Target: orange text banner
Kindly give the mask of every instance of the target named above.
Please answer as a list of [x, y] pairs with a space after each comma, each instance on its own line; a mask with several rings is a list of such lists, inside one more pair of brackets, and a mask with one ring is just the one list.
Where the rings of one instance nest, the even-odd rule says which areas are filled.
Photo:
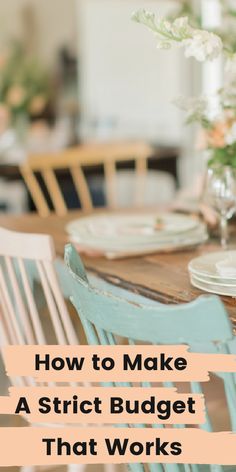
[[59, 387], [55, 388], [37, 387], [18, 388], [13, 387], [9, 389], [10, 397], [0, 397], [0, 414], [21, 414], [32, 423], [74, 423], [78, 424], [89, 423], [99, 424], [112, 423], [136, 423], [154, 424], [158, 423], [175, 424], [205, 424], [205, 407], [203, 395], [195, 394], [178, 394], [175, 389], [159, 388], [109, 388], [101, 387], [85, 388]]
[[[73, 464], [128, 463], [180, 463], [236, 465], [236, 434], [226, 433], [209, 433], [203, 430], [193, 429], [186, 430], [174, 429], [131, 428], [127, 429], [113, 428], [55, 428], [0, 428], [0, 441], [1, 447], [0, 466], [28, 466]], [[118, 445], [117, 440], [121, 448], [114, 448], [114, 444]]]
[[206, 354], [188, 353], [188, 346], [9, 346], [4, 349], [4, 357], [8, 376], [33, 376], [39, 382], [81, 382], [85, 381], [94, 382], [139, 382], [141, 377], [143, 382], [188, 381], [209, 381], [209, 372], [236, 372], [236, 356], [227, 354]]

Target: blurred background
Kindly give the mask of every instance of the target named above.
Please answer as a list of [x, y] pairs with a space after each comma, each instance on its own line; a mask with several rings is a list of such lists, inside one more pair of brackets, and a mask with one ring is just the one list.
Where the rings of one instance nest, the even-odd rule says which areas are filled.
[[191, 185], [199, 169], [199, 161], [193, 140], [193, 130], [184, 126], [184, 115], [173, 103], [173, 99], [181, 95], [189, 96], [198, 93], [201, 83], [201, 68], [194, 61], [185, 59], [181, 51], [157, 51], [154, 37], [143, 28], [131, 21], [131, 13], [137, 8], [144, 7], [164, 15], [174, 12], [187, 2], [169, 0], [39, 0], [9, 0], [0, 3], [0, 210], [6, 212], [18, 212], [35, 209], [29, 199], [19, 171], [19, 165], [30, 155], [52, 153], [89, 142], [142, 140], [152, 146], [153, 152], [150, 158], [149, 167], [171, 174], [176, 189]]

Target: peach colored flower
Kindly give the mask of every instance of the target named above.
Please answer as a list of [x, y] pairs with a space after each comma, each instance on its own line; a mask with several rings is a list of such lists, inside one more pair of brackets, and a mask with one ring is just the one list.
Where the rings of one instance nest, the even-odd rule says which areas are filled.
[[225, 137], [228, 130], [228, 123], [224, 122], [216, 122], [213, 129], [207, 132], [207, 142], [210, 147], [215, 148], [223, 148], [226, 144]]
[[31, 101], [29, 108], [29, 110], [32, 115], [36, 115], [41, 113], [44, 109], [46, 105], [46, 98], [42, 95], [36, 95]]
[[18, 85], [13, 85], [9, 90], [7, 96], [7, 103], [11, 106], [15, 108], [21, 106], [25, 98], [26, 94], [25, 90], [22, 86]]
[[229, 109], [224, 111], [226, 112], [224, 113], [226, 118], [227, 122], [229, 121], [232, 125], [232, 122], [236, 121], [235, 120], [235, 112], [233, 110]]
[[202, 151], [206, 149], [208, 146], [208, 138], [206, 130], [202, 129], [201, 129], [198, 134], [197, 136], [196, 143], [196, 148], [198, 151]]

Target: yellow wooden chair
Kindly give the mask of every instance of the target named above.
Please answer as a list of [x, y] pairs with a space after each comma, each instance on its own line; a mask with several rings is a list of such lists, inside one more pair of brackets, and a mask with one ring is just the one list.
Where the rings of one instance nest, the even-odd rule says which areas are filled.
[[135, 162], [133, 193], [133, 201], [131, 206], [145, 206], [143, 199], [147, 188], [148, 172], [147, 160], [153, 153], [152, 148], [143, 142], [123, 142], [115, 143], [100, 143], [88, 144], [62, 151], [57, 153], [40, 155], [33, 155], [28, 157], [21, 167], [21, 173], [40, 216], [48, 216], [51, 211], [44, 193], [35, 174], [40, 174], [42, 178], [56, 213], [61, 216], [65, 215], [68, 210], [66, 202], [55, 173], [65, 170], [69, 171], [73, 181], [74, 187], [81, 204], [83, 210], [91, 211], [93, 208], [93, 204], [90, 191], [87, 180], [84, 173], [84, 169], [90, 167], [102, 166], [104, 170], [106, 201], [109, 208], [115, 208], [119, 207], [119, 190], [120, 186], [118, 176], [121, 173], [117, 171], [117, 163], [123, 163], [131, 161]]

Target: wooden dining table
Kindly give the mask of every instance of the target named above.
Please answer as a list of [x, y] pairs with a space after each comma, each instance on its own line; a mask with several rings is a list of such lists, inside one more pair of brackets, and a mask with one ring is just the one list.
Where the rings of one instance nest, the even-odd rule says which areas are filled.
[[[87, 270], [92, 272], [102, 279], [115, 285], [164, 304], [175, 304], [191, 302], [204, 292], [193, 287], [191, 285], [188, 273], [188, 264], [191, 259], [210, 252], [220, 250], [219, 243], [216, 241], [210, 241], [200, 246], [186, 250], [172, 253], [159, 253], [136, 257], [113, 260], [109, 260], [103, 257], [90, 257], [82, 255], [83, 261]], [[17, 216], [12, 216], [0, 215], [0, 226], [20, 232], [50, 234], [53, 238], [57, 255], [63, 257], [65, 243], [69, 242], [69, 237], [65, 229], [66, 223], [75, 219], [86, 215], [87, 213], [80, 211], [71, 211], [64, 217], [59, 217], [53, 214], [43, 219], [35, 214], [29, 214]], [[225, 305], [234, 329], [236, 330], [236, 297], [220, 297]], [[106, 210], [95, 210], [95, 211], [104, 213]]]

